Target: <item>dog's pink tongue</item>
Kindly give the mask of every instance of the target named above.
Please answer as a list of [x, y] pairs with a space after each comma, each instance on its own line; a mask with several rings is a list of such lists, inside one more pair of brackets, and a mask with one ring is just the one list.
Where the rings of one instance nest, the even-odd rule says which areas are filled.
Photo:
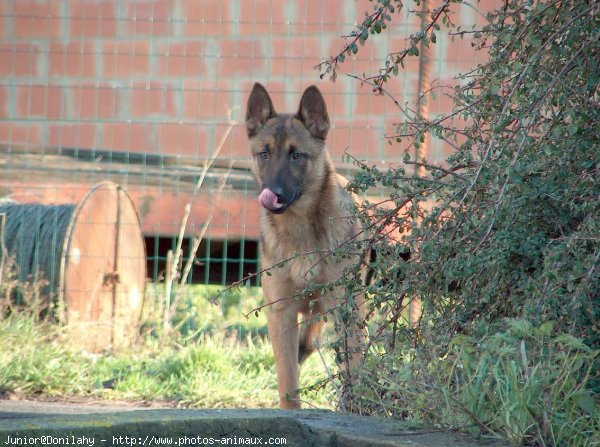
[[278, 203], [278, 199], [275, 193], [272, 192], [269, 188], [265, 188], [260, 194], [258, 198], [259, 203], [265, 208], [272, 210], [282, 208], [283, 204]]

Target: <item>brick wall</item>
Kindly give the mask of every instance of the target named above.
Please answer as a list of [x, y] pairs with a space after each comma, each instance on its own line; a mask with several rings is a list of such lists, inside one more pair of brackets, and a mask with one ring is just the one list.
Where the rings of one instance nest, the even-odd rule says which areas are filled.
[[[187, 162], [209, 157], [227, 126], [227, 110], [231, 108], [235, 119], [242, 122], [245, 100], [255, 80], [267, 85], [278, 111], [295, 111], [303, 88], [316, 83], [325, 95], [333, 124], [328, 143], [337, 163], [346, 149], [357, 157], [380, 163], [393, 163], [402, 159], [402, 147], [385, 143], [384, 137], [402, 117], [389, 99], [372, 95], [370, 89], [343, 75], [335, 84], [319, 78], [313, 67], [342, 47], [341, 35], [349, 33], [371, 3], [363, 0], [287, 1], [264, 0], [222, 1], [188, 0], [3, 0], [0, 4], [0, 149], [4, 163], [0, 176], [1, 192], [21, 201], [56, 202], [76, 200], [94, 182], [108, 178], [126, 185], [138, 204], [146, 234], [175, 234], [194, 183], [184, 176]], [[226, 189], [216, 201], [209, 186], [196, 202], [190, 228], [202, 224], [210, 207], [216, 208], [211, 237], [256, 236], [256, 205], [250, 179], [243, 190]], [[390, 50], [404, 47], [404, 37], [418, 29], [418, 22], [402, 13], [388, 33], [373, 41], [342, 66], [345, 73], [373, 73]], [[472, 67], [476, 61], [469, 36], [456, 42], [440, 37], [433, 53], [430, 78], [451, 84], [455, 75]], [[415, 101], [418, 66], [412, 59], [398, 77], [389, 82], [389, 91], [402, 103]], [[241, 164], [248, 159], [244, 128], [236, 124], [222, 151], [221, 159]], [[483, 18], [473, 7], [456, 5], [455, 22], [465, 24], [482, 23]], [[427, 151], [428, 158], [442, 161], [448, 149], [439, 141], [432, 141]], [[441, 94], [430, 107], [432, 114], [449, 110], [449, 101]], [[486, 8], [499, 1], [486, 2]]]

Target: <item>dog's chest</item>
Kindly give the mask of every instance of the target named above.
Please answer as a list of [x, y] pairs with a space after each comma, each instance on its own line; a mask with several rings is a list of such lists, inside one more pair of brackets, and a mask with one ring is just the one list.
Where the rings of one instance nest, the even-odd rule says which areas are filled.
[[270, 273], [284, 278], [300, 289], [316, 284], [324, 284], [339, 278], [349, 260], [340, 261], [331, 254], [346, 241], [354, 235], [355, 221], [346, 217], [336, 218], [325, 216], [319, 222], [298, 220], [289, 225], [278, 227], [267, 225], [263, 230], [263, 269], [273, 265], [280, 265]]

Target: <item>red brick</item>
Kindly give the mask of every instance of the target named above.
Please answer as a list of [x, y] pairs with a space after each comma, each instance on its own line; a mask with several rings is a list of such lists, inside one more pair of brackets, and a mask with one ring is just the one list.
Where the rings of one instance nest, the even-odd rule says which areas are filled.
[[29, 76], [38, 76], [37, 61], [39, 54], [39, 47], [28, 44], [0, 44], [0, 76], [18, 77]]
[[81, 123], [76, 124], [50, 124], [49, 129], [48, 145], [51, 147], [72, 148], [96, 148], [96, 128], [95, 124]]
[[175, 95], [174, 91], [169, 89], [165, 84], [157, 83], [147, 83], [149, 84], [135, 83], [131, 90], [131, 115], [134, 117], [146, 117], [150, 115], [176, 115], [175, 99]]
[[220, 52], [220, 56], [214, 61], [218, 64], [217, 73], [220, 78], [225, 77], [252, 74], [261, 70], [264, 66], [263, 52], [261, 47], [260, 41], [251, 39], [240, 39], [232, 40], [224, 39], [219, 42]]
[[0, 86], [0, 119], [8, 118], [9, 116], [9, 110], [8, 103], [10, 92], [9, 87], [7, 86]]
[[333, 158], [337, 163], [341, 160], [346, 150], [354, 156], [360, 159], [366, 159], [376, 162], [381, 156], [381, 149], [383, 146], [383, 130], [375, 127], [371, 122], [362, 120], [344, 121], [338, 120], [330, 131], [327, 140], [327, 144]]
[[124, 28], [126, 35], [135, 36], [164, 36], [172, 34], [172, 30], [173, 26], [170, 20], [172, 18], [174, 1], [168, 0], [151, 0], [149, 1], [143, 1], [127, 2], [126, 20]]
[[115, 10], [118, 2], [112, 1], [69, 0], [67, 3], [70, 21], [69, 19], [69, 32], [72, 37], [103, 37], [108, 38], [117, 36], [117, 23]]
[[62, 31], [61, 0], [38, 0], [34, 1], [16, 0], [13, 7], [13, 24], [15, 37], [26, 38], [55, 38], [61, 36]]
[[127, 123], [117, 122], [115, 123], [104, 123], [102, 126], [102, 139], [101, 148], [108, 150], [136, 152], [139, 153], [156, 153], [156, 150], [152, 130], [152, 126], [148, 124], [134, 123]]
[[270, 66], [269, 72], [273, 75], [286, 75], [290, 74], [294, 75], [303, 74], [306, 66], [307, 57], [311, 59], [312, 63], [308, 65], [312, 71], [313, 76], [317, 73], [312, 68], [321, 58], [325, 59], [327, 56], [321, 55], [320, 48], [321, 38], [315, 38], [309, 37], [301, 39], [291, 37], [287, 39], [273, 38], [271, 41], [271, 56], [269, 60]]
[[72, 42], [67, 44], [55, 44], [51, 43], [49, 46], [49, 76], [55, 76], [88, 77], [96, 77], [96, 55], [92, 42]]
[[186, 21], [185, 33], [189, 36], [229, 35], [231, 28], [231, 14], [229, 2], [216, 1], [212, 0], [180, 0], [180, 6]]
[[[421, 21], [417, 14], [411, 13], [407, 13], [407, 9], [414, 10], [416, 9], [406, 4], [406, 7], [392, 15], [392, 20], [390, 24], [388, 21], [388, 29], [383, 32], [394, 36], [407, 37], [421, 29]], [[373, 37], [377, 39], [376, 35], [370, 35], [369, 39]]]
[[[315, 68], [318, 64], [324, 60], [324, 58], [318, 57], [312, 57], [308, 56], [302, 59], [302, 70], [298, 74], [307, 82], [316, 82], [320, 80], [320, 72]], [[329, 78], [325, 77], [324, 80], [329, 81]]]
[[4, 37], [8, 35], [8, 27], [9, 23], [11, 14], [10, 15], [9, 9], [11, 5], [7, 2], [0, 2], [0, 37]]
[[367, 43], [356, 56], [354, 55], [346, 59], [342, 69], [344, 73], [349, 73], [360, 76], [363, 74], [370, 76], [377, 74], [384, 65], [384, 62], [380, 60], [375, 50], [373, 50], [373, 45]]
[[[234, 125], [229, 135], [222, 148], [218, 158], [223, 160], [240, 159], [250, 159], [250, 154], [248, 144], [248, 139], [244, 123], [241, 122]], [[215, 146], [218, 144], [229, 125], [226, 123], [220, 123], [215, 130]], [[213, 153], [216, 147], [210, 148], [210, 153]]]
[[[427, 157], [428, 162], [444, 166], [447, 166], [447, 158], [451, 155], [455, 153], [454, 148], [449, 144], [441, 140], [437, 139], [431, 141], [426, 152], [428, 154]], [[463, 140], [462, 142], [464, 143], [465, 138], [459, 135], [459, 140]], [[456, 145], [460, 146], [460, 142]]]
[[40, 117], [48, 119], [58, 119], [64, 116], [63, 88], [56, 86], [38, 86], [26, 86], [28, 87], [19, 86], [15, 88], [16, 94], [16, 116], [21, 118]]
[[356, 115], [369, 116], [371, 117], [379, 115], [381, 116], [385, 114], [386, 110], [390, 110], [390, 107], [395, 107], [392, 101], [389, 97], [373, 93], [373, 88], [365, 83], [361, 85], [358, 81], [355, 85], [354, 102], [354, 112]]
[[[354, 29], [352, 25], [347, 24], [344, 16], [345, 0], [299, 0], [296, 4], [298, 15], [295, 26], [296, 32], [307, 33], [316, 33], [333, 32], [339, 35], [348, 34]], [[359, 17], [362, 17], [362, 11], [359, 7], [358, 11]]]
[[228, 110], [233, 104], [233, 97], [230, 83], [227, 85], [205, 85], [205, 83], [198, 83], [195, 87], [188, 82], [185, 86], [183, 94], [184, 117], [196, 120], [210, 118], [227, 119], [228, 115]]
[[487, 52], [482, 51], [477, 52], [472, 45], [474, 41], [472, 36], [467, 35], [462, 39], [457, 37], [453, 40], [449, 37], [447, 37], [446, 55], [444, 56], [440, 75], [454, 76], [461, 72], [464, 73], [476, 67], [476, 61], [484, 62], [488, 59]]
[[413, 87], [415, 95], [418, 85], [418, 73], [409, 73], [404, 71], [400, 71], [398, 76], [393, 76], [386, 81], [385, 87], [387, 92], [403, 105], [406, 99], [404, 93], [413, 94]]
[[41, 144], [41, 137], [40, 126], [37, 124], [30, 124], [6, 122], [0, 122], [0, 145], [12, 147], [39, 147]]
[[103, 54], [104, 76], [109, 77], [126, 78], [130, 78], [136, 75], [147, 74], [149, 71], [150, 64], [149, 41], [127, 41], [119, 41], [105, 42], [103, 46]]
[[72, 86], [69, 90], [71, 97], [71, 108], [73, 116], [68, 118], [76, 119], [113, 120], [118, 116], [121, 104], [120, 91], [109, 86], [102, 86], [84, 85], [82, 86]]
[[451, 11], [455, 13], [452, 18], [455, 23], [462, 26], [463, 28], [470, 27], [474, 25], [479, 28], [489, 24], [486, 16], [491, 11], [503, 6], [504, 2], [501, 0], [491, 0], [486, 2], [480, 2], [475, 6], [468, 4], [460, 4], [452, 5]]
[[230, 195], [225, 191], [217, 196], [207, 188], [202, 188], [197, 197], [193, 199], [191, 193], [180, 191], [166, 192], [155, 187], [128, 185], [128, 193], [135, 204], [138, 210], [144, 208], [144, 203], [148, 204], [148, 197], [152, 198], [150, 210], [146, 215], [142, 216], [142, 231], [146, 234], [174, 234], [178, 233], [187, 203], [193, 203], [186, 231], [187, 235], [197, 234], [207, 220], [213, 218], [205, 237], [223, 239], [230, 237], [247, 237], [258, 238], [259, 206], [254, 196], [248, 197], [244, 194]]
[[237, 28], [240, 35], [247, 36], [264, 35], [285, 34], [289, 31], [294, 31], [291, 23], [292, 18], [289, 14], [290, 7], [287, 2], [267, 0], [255, 0], [238, 2], [239, 8], [239, 14]]
[[388, 93], [389, 93], [403, 105], [407, 102], [412, 106], [414, 106], [418, 98], [418, 72], [411, 72], [408, 71], [404, 72], [400, 72], [398, 77], [393, 76], [386, 82], [385, 87]]
[[441, 93], [443, 92], [439, 91], [438, 92], [435, 99], [431, 98], [430, 101], [429, 108], [430, 116], [442, 114], [446, 114], [452, 111], [454, 104], [453, 100], [447, 95]]
[[175, 156], [194, 157], [201, 158], [208, 157], [209, 153], [207, 146], [207, 136], [202, 127], [197, 124], [164, 123], [157, 125], [156, 129], [157, 137], [157, 143], [156, 152], [160, 154]]
[[202, 42], [194, 41], [185, 41], [157, 47], [157, 61], [158, 71], [161, 76], [172, 77], [188, 77], [200, 79], [205, 70], [204, 51]]

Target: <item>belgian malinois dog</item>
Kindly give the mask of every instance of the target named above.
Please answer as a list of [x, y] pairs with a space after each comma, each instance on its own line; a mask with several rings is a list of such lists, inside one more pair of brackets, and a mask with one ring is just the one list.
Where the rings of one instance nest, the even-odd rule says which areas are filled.
[[[314, 292], [302, 297], [305, 288], [338, 280], [348, 265], [355, 265], [361, 260], [350, 257], [338, 262], [324, 255], [360, 233], [360, 225], [351, 215], [348, 205], [353, 201], [352, 195], [345, 190], [346, 180], [336, 172], [325, 146], [325, 141], [330, 125], [324, 99], [317, 87], [311, 86], [303, 93], [297, 113], [277, 114], [266, 88], [256, 82], [248, 100], [246, 118], [246, 127], [253, 160], [253, 171], [261, 192], [257, 199], [262, 207], [260, 225], [260, 250], [263, 270], [277, 265], [262, 277], [269, 336], [273, 347], [281, 408], [298, 408], [299, 366], [317, 346], [324, 322], [319, 316], [332, 309], [337, 320], [341, 306], [345, 306], [344, 291], [337, 288], [327, 294]], [[346, 374], [362, 357], [357, 353], [360, 341], [359, 332], [336, 323], [346, 354], [340, 365]], [[359, 321], [364, 312], [361, 305], [355, 311]]]

